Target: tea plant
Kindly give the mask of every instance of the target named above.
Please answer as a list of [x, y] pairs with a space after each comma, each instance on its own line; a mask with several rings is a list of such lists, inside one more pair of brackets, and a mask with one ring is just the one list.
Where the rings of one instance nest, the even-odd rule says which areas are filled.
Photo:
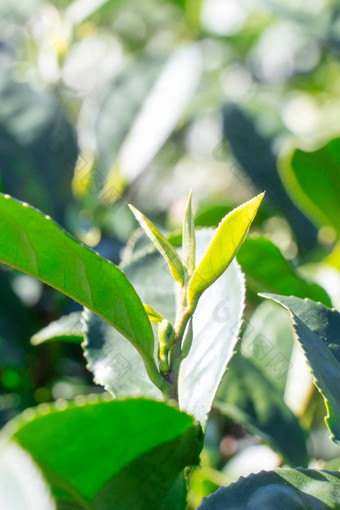
[[[61, 401], [27, 410], [7, 425], [2, 433], [0, 460], [4, 497], [14, 508], [37, 509], [132, 509], [151, 510], [185, 509], [191, 470], [198, 465], [208, 418], [216, 393], [236, 346], [241, 328], [245, 291], [244, 278], [235, 257], [246, 236], [263, 198], [261, 194], [229, 213], [215, 230], [205, 229], [195, 231], [190, 195], [183, 221], [182, 248], [177, 248], [140, 212], [131, 206], [132, 211], [151, 243], [135, 249], [119, 268], [66, 233], [51, 219], [25, 203], [1, 194], [0, 261], [37, 278], [84, 305], [84, 312], [60, 319], [35, 335], [32, 340], [35, 344], [53, 340], [81, 342], [88, 365], [97, 383], [103, 385], [108, 392], [102, 396], [77, 397], [73, 402]], [[302, 469], [281, 468], [271, 472], [252, 475], [216, 492], [200, 504], [200, 509], [273, 508], [340, 508], [340, 473]], [[290, 311], [295, 331], [313, 371], [316, 384], [324, 396], [328, 412], [327, 423], [334, 440], [340, 441], [339, 348], [338, 330], [340, 318], [339, 313], [311, 300], [267, 294]], [[233, 324], [226, 332], [225, 323], [214, 321], [213, 311], [229, 294], [228, 310]], [[306, 452], [291, 452], [287, 456], [292, 464], [297, 459], [306, 462]]]

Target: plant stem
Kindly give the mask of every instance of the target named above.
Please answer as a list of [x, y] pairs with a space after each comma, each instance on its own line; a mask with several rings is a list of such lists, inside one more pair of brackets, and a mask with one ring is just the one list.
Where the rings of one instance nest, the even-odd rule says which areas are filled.
[[170, 370], [167, 378], [171, 385], [171, 389], [170, 398], [174, 399], [178, 401], [178, 379], [180, 367], [182, 359], [182, 341], [188, 322], [192, 316], [193, 310], [187, 306], [187, 286], [185, 285], [179, 292], [179, 296], [177, 314], [175, 326], [175, 334], [174, 343], [170, 353], [171, 357], [170, 362]]
[[155, 385], [155, 386], [159, 388], [165, 398], [168, 399], [171, 392], [171, 385], [161, 373], [158, 370], [156, 363], [152, 357], [147, 357], [144, 353], [143, 358], [144, 364], [148, 375], [150, 379]]

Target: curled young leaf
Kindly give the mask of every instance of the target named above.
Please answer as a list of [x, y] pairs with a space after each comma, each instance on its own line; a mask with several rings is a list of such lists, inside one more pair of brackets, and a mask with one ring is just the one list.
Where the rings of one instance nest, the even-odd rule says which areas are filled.
[[180, 258], [173, 247], [150, 220], [133, 206], [129, 204], [129, 206], [135, 217], [147, 235], [166, 261], [169, 267], [171, 273], [175, 280], [183, 286], [185, 281], [185, 269]]

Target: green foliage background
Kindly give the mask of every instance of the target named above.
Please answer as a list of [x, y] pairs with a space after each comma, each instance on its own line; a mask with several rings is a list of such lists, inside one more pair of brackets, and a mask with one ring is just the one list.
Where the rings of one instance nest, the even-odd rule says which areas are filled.
[[[340, 11], [335, 0], [292, 1], [184, 0], [129, 0], [67, 1], [27, 0], [23, 3], [0, 0], [0, 190], [45, 211], [76, 237], [116, 264], [143, 249], [146, 243], [126, 202], [132, 202], [178, 245], [178, 234], [188, 192], [192, 188], [196, 227], [216, 227], [227, 212], [262, 191], [268, 192], [248, 237], [237, 256], [247, 280], [247, 303], [241, 340], [221, 386], [208, 425], [200, 469], [193, 473], [188, 508], [197, 508], [203, 497], [243, 475], [283, 465], [340, 469], [340, 448], [328, 439], [323, 402], [292, 332], [289, 314], [257, 295], [261, 292], [308, 298], [340, 311], [340, 227], [339, 145], [340, 87]], [[81, 311], [78, 304], [26, 275], [1, 266], [0, 279], [0, 426], [29, 407], [104, 391], [93, 383], [76, 338], [73, 344], [50, 342], [33, 348], [29, 338], [62, 315]], [[229, 328], [228, 295], [214, 307], [212, 320]]]

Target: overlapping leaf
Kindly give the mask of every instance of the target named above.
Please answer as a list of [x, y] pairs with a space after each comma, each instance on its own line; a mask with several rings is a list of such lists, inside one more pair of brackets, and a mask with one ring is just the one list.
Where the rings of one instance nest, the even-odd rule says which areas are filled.
[[155, 510], [170, 508], [184, 509], [185, 503], [185, 486], [183, 478], [183, 468], [197, 463], [201, 446], [199, 432], [192, 418], [165, 404], [141, 399], [136, 400], [87, 402], [80, 406], [69, 404], [65, 410], [58, 410], [51, 406], [29, 411], [28, 420], [19, 417], [7, 430], [11, 440], [27, 450], [43, 473], [60, 508], [104, 510], [125, 510], [130, 507], [142, 510]]

